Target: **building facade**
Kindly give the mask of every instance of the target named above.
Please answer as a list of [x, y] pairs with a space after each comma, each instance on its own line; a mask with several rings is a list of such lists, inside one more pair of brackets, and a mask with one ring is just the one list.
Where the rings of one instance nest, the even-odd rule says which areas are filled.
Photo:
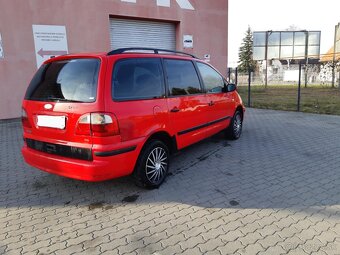
[[228, 0], [95, 0], [60, 0], [56, 1], [36, 0], [0, 0], [0, 119], [7, 119], [21, 117], [21, 103], [28, 85], [33, 75], [42, 62], [52, 56], [83, 52], [103, 52], [122, 47], [154, 47], [188, 52], [205, 59], [215, 66], [222, 74], [226, 74], [227, 64], [228, 15]]

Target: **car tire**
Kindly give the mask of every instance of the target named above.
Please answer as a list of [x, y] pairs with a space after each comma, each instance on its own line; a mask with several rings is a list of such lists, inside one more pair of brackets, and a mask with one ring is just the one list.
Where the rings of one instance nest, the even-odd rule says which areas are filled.
[[236, 140], [240, 138], [242, 132], [243, 120], [241, 111], [237, 110], [234, 115], [227, 129], [226, 130], [226, 135], [227, 139]]
[[143, 148], [138, 158], [134, 173], [134, 177], [136, 185], [145, 188], [151, 189], [158, 188], [164, 181], [168, 173], [169, 165], [169, 159], [170, 155], [168, 147], [161, 141], [157, 140], [149, 140]]

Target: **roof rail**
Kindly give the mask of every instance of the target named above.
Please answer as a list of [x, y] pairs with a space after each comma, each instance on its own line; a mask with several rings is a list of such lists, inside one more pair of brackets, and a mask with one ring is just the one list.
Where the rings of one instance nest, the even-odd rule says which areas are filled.
[[176, 51], [164, 49], [149, 48], [141, 47], [132, 47], [130, 48], [121, 48], [108, 52], [107, 55], [113, 55], [120, 54], [128, 52], [139, 51], [151, 51], [155, 54], [160, 54], [160, 52], [171, 53], [183, 55], [189, 56], [197, 59], [197, 57], [191, 54], [179, 51]]

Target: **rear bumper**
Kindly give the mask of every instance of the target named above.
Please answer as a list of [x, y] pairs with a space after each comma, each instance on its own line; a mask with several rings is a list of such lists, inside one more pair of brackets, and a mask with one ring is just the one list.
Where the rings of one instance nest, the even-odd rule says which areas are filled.
[[70, 158], [50, 154], [31, 149], [24, 145], [22, 148], [22, 153], [25, 160], [28, 164], [43, 171], [54, 174], [74, 179], [93, 182], [98, 181], [102, 181], [132, 174], [139, 153], [138, 145], [133, 149], [128, 150], [118, 154], [112, 155], [104, 155], [96, 156], [96, 152], [93, 152], [93, 161], [89, 161]]

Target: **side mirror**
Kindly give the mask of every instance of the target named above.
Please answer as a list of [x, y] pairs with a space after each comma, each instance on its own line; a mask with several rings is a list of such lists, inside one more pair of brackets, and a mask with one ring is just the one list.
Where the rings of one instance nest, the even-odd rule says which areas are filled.
[[223, 90], [223, 92], [232, 92], [236, 90], [236, 85], [234, 84], [229, 84], [225, 85], [225, 86]]

